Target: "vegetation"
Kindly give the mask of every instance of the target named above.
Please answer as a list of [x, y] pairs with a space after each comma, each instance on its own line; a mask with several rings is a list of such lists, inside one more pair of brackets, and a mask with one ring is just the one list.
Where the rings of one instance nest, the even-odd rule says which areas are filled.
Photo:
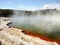
[[25, 15], [30, 16], [31, 16], [31, 13], [33, 12], [29, 11], [25, 11]]
[[13, 10], [9, 9], [0, 9], [0, 17], [8, 17], [12, 15], [13, 14]]
[[[9, 17], [13, 15], [13, 12], [16, 10], [8, 9], [0, 9], [0, 17]], [[25, 16], [30, 16], [32, 12], [30, 11], [22, 11], [25, 12]], [[18, 11], [18, 10], [17, 9], [17, 11]]]

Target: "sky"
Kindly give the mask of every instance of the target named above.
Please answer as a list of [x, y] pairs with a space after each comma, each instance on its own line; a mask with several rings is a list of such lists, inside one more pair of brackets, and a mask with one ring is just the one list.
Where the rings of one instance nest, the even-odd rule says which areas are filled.
[[46, 9], [49, 8], [47, 9], [53, 8], [51, 9], [55, 8], [60, 9], [60, 0], [0, 0], [0, 8], [3, 9], [9, 9], [22, 10], [37, 10], [42, 9]]

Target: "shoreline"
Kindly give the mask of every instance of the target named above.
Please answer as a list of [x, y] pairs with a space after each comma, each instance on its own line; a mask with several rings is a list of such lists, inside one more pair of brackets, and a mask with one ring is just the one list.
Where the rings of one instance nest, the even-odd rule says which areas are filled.
[[[2, 44], [3, 45], [5, 44], [5, 45], [60, 45], [54, 41], [54, 42], [51, 42], [51, 41], [46, 41], [46, 40], [41, 39], [43, 37], [44, 38], [43, 36], [40, 36], [35, 34], [31, 34], [30, 32], [25, 32], [25, 33], [23, 33], [24, 32], [23, 29], [21, 30], [21, 29], [13, 28], [13, 27], [9, 28], [9, 26], [6, 25], [12, 21], [8, 20], [8, 18], [3, 18], [1, 19], [2, 22], [1, 22], [1, 26], [0, 26], [1, 28], [0, 29], [3, 29], [0, 31], [0, 40]], [[1, 26], [2, 26], [2, 27]], [[26, 34], [25, 34], [26, 33]], [[40, 37], [40, 38], [39, 38]]]

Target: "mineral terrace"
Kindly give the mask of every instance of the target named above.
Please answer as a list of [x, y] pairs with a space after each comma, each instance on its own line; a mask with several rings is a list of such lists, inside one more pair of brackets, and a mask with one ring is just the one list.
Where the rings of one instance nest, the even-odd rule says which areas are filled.
[[30, 36], [24, 33], [23, 33], [21, 29], [14, 28], [12, 27], [10, 28], [7, 24], [11, 22], [8, 18], [0, 17], [0, 45], [60, 45], [55, 42], [51, 42], [43, 40], [37, 37]]

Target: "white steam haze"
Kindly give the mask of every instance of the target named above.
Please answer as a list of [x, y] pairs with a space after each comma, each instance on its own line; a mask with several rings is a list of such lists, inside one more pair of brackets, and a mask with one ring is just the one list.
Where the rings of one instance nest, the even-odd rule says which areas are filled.
[[[13, 24], [14, 27], [22, 28], [21, 27], [30, 31], [29, 31], [34, 32], [39, 34], [43, 34], [44, 33], [44, 35], [46, 34], [46, 35], [50, 35], [51, 36], [51, 35], [55, 35], [55, 37], [57, 37], [60, 36], [60, 11], [57, 11], [56, 13], [55, 12], [57, 10], [53, 11], [52, 12], [50, 11], [50, 13], [47, 11], [47, 15], [41, 15], [38, 9], [46, 10], [46, 9], [55, 9], [56, 8], [56, 9], [60, 9], [60, 4], [56, 4], [56, 5], [45, 4], [42, 9], [42, 7], [41, 8], [39, 7], [39, 8], [36, 7], [36, 8], [33, 8], [31, 7], [29, 8], [29, 7], [28, 8], [26, 7], [26, 9], [31, 10], [33, 11], [32, 13], [31, 16], [28, 16], [27, 15], [25, 16], [25, 12], [23, 11], [23, 12], [20, 12], [20, 11], [14, 11], [14, 13], [13, 16], [11, 17], [11, 20], [12, 20]], [[24, 9], [25, 10], [25, 6], [22, 6], [22, 8], [21, 7], [19, 7], [21, 10]], [[35, 13], [35, 16], [34, 13], [33, 14], [34, 10], [37, 10], [37, 14]], [[58, 36], [56, 36], [57, 34]], [[53, 34], [53, 33], [55, 33]], [[50, 35], [51, 34], [51, 35]]]
[[[22, 17], [19, 13], [19, 12], [14, 11], [14, 14], [11, 18], [12, 21], [14, 26], [18, 26], [16, 27], [23, 25], [27, 25], [27, 26], [31, 24], [37, 28], [40, 29], [40, 28], [46, 30], [44, 31], [50, 32], [54, 29], [52, 28], [57, 28], [57, 26], [60, 30], [60, 14], [56, 15], [49, 15], [51, 14], [40, 16], [41, 15], [31, 16], [25, 16], [23, 15], [24, 13], [22, 15]], [[36, 30], [39, 31], [41, 30]], [[31, 27], [30, 26], [30, 28], [31, 28]]]

